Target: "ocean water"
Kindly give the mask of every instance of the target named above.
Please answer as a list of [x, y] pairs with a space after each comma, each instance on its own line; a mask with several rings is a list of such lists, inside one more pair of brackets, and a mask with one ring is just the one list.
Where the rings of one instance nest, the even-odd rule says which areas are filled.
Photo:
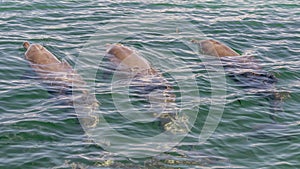
[[[216, 0], [194, 1], [91, 1], [87, 0], [79, 1], [72, 0], [54, 1], [39, 0], [29, 1], [14, 1], [0, 0], [0, 151], [0, 168], [148, 168], [300, 168], [300, 126], [300, 96], [300, 47], [300, 4], [295, 0], [261, 1], [226, 1]], [[53, 95], [32, 70], [24, 56], [25, 50], [21, 44], [25, 41], [41, 44], [60, 59], [69, 62], [88, 84], [88, 88], [100, 104], [94, 113], [100, 120], [91, 129], [79, 122], [78, 117], [85, 115], [89, 107], [83, 103], [72, 104], [72, 95]], [[120, 43], [133, 49], [151, 63], [172, 88], [171, 93], [176, 97], [174, 102], [167, 104], [163, 98], [164, 89], [148, 92], [134, 85], [134, 79], [117, 71], [108, 73], [109, 62], [105, 57], [108, 44]], [[241, 54], [254, 57], [258, 66], [264, 71], [274, 75], [277, 79], [276, 83], [267, 88], [259, 86], [244, 76], [237, 80], [231, 77], [218, 59], [203, 55], [199, 51], [198, 46], [190, 40], [216, 39], [226, 44]], [[173, 130], [165, 131], [164, 126], [153, 115], [164, 110], [170, 113], [177, 112], [179, 116], [179, 129], [189, 129], [183, 132]], [[151, 93], [150, 101], [145, 98]], [[275, 93], [279, 98], [270, 97]], [[242, 67], [240, 71], [250, 70]], [[86, 106], [86, 110], [79, 107]]]

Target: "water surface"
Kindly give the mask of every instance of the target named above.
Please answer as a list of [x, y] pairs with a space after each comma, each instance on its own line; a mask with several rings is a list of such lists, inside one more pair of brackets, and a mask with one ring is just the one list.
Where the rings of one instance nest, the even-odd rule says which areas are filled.
[[[0, 111], [0, 168], [108, 168], [146, 168], [206, 168], [299, 168], [299, 137], [300, 133], [299, 124], [300, 63], [299, 59], [300, 55], [299, 4], [296, 0], [283, 0], [274, 2], [260, 1], [156, 1], [152, 2], [140, 1], [66, 1], [11, 1], [1, 0], [0, 5], [0, 78]], [[67, 61], [85, 75], [90, 71], [95, 73], [95, 77], [85, 76], [85, 80], [94, 85], [96, 97], [101, 104], [99, 110], [103, 115], [120, 133], [138, 138], [153, 136], [162, 131], [158, 123], [151, 123], [146, 125], [131, 123], [121, 117], [112, 96], [127, 95], [117, 90], [111, 91], [111, 79], [102, 77], [106, 62], [102, 60], [106, 48], [105, 43], [122, 43], [136, 50], [167, 78], [174, 88], [180, 110], [191, 113], [196, 113], [197, 117], [190, 132], [169, 152], [139, 159], [126, 157], [107, 151], [88, 137], [77, 119], [76, 112], [71, 104], [65, 102], [66, 98], [62, 96], [52, 96], [33, 73], [24, 58], [24, 51], [22, 44], [24, 40], [42, 44], [59, 58]], [[207, 59], [194, 51], [197, 47], [188, 42], [193, 39], [201, 40], [211, 38], [224, 42], [241, 54], [253, 55], [265, 70], [274, 74], [279, 79], [273, 90], [279, 93], [290, 93], [281, 103], [282, 111], [274, 113], [270, 110], [270, 101], [256, 92], [256, 88], [246, 89], [227, 76], [223, 86], [218, 85], [222, 74], [213, 74], [213, 66], [218, 64], [215, 59]], [[226, 108], [215, 109], [223, 112], [221, 119], [212, 135], [203, 143], [197, 141], [210, 110], [220, 101]], [[132, 93], [131, 98], [135, 108], [145, 110], [141, 107], [146, 104], [144, 100], [139, 101]], [[227, 91], [222, 95], [214, 98], [214, 91]], [[120, 99], [119, 103], [128, 103], [127, 99]], [[193, 95], [199, 91], [199, 97]], [[129, 113], [131, 109], [122, 111]], [[185, 87], [180, 88], [181, 82]]]

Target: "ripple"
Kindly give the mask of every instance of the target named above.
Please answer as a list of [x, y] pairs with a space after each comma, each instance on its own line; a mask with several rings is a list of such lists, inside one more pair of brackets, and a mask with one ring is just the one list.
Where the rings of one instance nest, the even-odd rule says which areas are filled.
[[[43, 0], [27, 1], [11, 1], [1, 0], [0, 5], [0, 57], [0, 92], [1, 96], [0, 101], [0, 138], [2, 155], [0, 167], [19, 168], [42, 168], [49, 167], [64, 168], [72, 166], [101, 167], [110, 160], [114, 161], [112, 168], [156, 167], [185, 168], [199, 167], [208, 168], [262, 168], [266, 167], [285, 168], [296, 168], [299, 162], [299, 92], [299, 28], [298, 21], [300, 17], [298, 10], [299, 6], [296, 0], [275, 2], [256, 1], [255, 3], [244, 1], [168, 1], [120, 1], [116, 2], [102, 1], [68, 1], [52, 2]], [[87, 82], [95, 83], [96, 98], [101, 102], [100, 110], [113, 127], [122, 133], [138, 137], [146, 137], [162, 132], [156, 122], [148, 124], [138, 124], [122, 118], [120, 114], [130, 112], [130, 110], [117, 111], [111, 98], [112, 92], [110, 86], [111, 79], [105, 79], [103, 72], [108, 70], [107, 62], [100, 60], [100, 66], [94, 64], [96, 58], [102, 58], [106, 48], [103, 44], [120, 42], [136, 50], [152, 64], [173, 85], [179, 109], [188, 110], [189, 106], [197, 109], [198, 116], [190, 133], [171, 152], [146, 159], [126, 159], [115, 154], [110, 154], [92, 142], [85, 134], [78, 121], [69, 96], [53, 96], [47, 92], [47, 88], [33, 73], [24, 58], [24, 50], [21, 45], [25, 40], [42, 44], [60, 59], [65, 59], [75, 67], [85, 54], [97, 54], [95, 58], [86, 58], [87, 64], [81, 64], [83, 70], [97, 70], [97, 79], [86, 77]], [[219, 75], [210, 73], [207, 66], [221, 67], [222, 65], [206, 59], [193, 51], [194, 47], [186, 43], [192, 39], [200, 39], [213, 38], [224, 42], [240, 53], [253, 55], [264, 70], [274, 73], [278, 80], [273, 89], [280, 93], [288, 93], [289, 96], [282, 100], [284, 111], [274, 115], [277, 121], [270, 119], [269, 103], [260, 93], [268, 90], [247, 89], [226, 76], [225, 110], [218, 127], [210, 138], [203, 144], [198, 143], [198, 138], [213, 102], [218, 103], [223, 97], [211, 97], [215, 89], [211, 87], [217, 82]], [[132, 90], [131, 100], [138, 109], [147, 110], [145, 100]], [[87, 45], [94, 37], [95, 42], [91, 43], [95, 50], [86, 50]], [[179, 25], [173, 24], [163, 24], [173, 19], [177, 20]], [[195, 92], [201, 93], [199, 98], [192, 97]], [[114, 91], [119, 95], [128, 94], [123, 91]], [[181, 83], [185, 84], [184, 89], [180, 89]], [[129, 100], [120, 100], [121, 104]], [[119, 37], [127, 37], [120, 41]], [[190, 79], [195, 79], [196, 85]]]

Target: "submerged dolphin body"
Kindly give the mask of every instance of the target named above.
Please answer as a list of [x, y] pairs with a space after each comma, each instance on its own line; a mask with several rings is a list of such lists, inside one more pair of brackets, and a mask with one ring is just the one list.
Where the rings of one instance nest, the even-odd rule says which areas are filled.
[[[222, 43], [212, 39], [208, 39], [210, 40], [197, 41], [198, 45], [199, 43], [200, 52], [204, 54], [212, 56], [219, 57], [222, 62], [222, 66], [224, 67], [226, 73], [235, 81], [239, 83], [241, 87], [252, 89], [255, 89], [255, 92], [261, 94], [269, 100], [271, 104], [271, 110], [273, 113], [280, 109], [278, 106], [282, 99], [279, 93], [275, 92], [275, 83], [277, 82], [277, 78], [272, 74], [262, 69], [262, 68], [252, 56], [242, 56], [229, 47]], [[274, 120], [274, 115], [270, 117]]]
[[38, 44], [31, 44], [28, 42], [24, 42], [23, 47], [28, 50], [25, 53], [25, 59], [28, 60], [31, 67], [37, 74], [50, 91], [48, 92], [54, 93], [60, 95], [66, 95], [71, 93], [74, 94], [70, 98], [75, 108], [81, 112], [80, 114], [77, 114], [79, 120], [81, 124], [84, 128], [94, 126], [98, 123], [98, 117], [94, 114], [94, 110], [98, 108], [98, 102], [94, 96], [89, 93], [85, 87], [86, 83], [81, 77], [67, 62], [58, 60], [56, 56], [55, 56], [44, 47]]

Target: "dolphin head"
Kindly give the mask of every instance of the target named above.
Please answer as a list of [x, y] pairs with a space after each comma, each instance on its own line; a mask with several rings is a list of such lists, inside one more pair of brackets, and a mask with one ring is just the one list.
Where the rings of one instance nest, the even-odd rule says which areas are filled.
[[207, 40], [204, 40], [199, 42], [200, 49], [203, 54], [208, 55], [219, 57], [230, 56], [238, 56], [240, 55], [229, 47], [224, 44], [221, 43], [221, 42], [211, 39]]
[[119, 61], [110, 60], [120, 65], [124, 66], [128, 68], [132, 71], [137, 72], [141, 72], [145, 70], [150, 70], [151, 66], [149, 62], [144, 58], [137, 53], [137, 52], [132, 49], [121, 44], [112, 44], [114, 45], [110, 45], [107, 51], [107, 54], [110, 55], [114, 56]]
[[107, 53], [112, 55], [116, 57], [117, 58], [122, 61], [123, 60], [134, 53], [134, 51], [127, 47], [122, 45], [123, 44], [112, 44], [114, 45], [110, 45], [107, 51]]
[[25, 58], [30, 61], [34, 63], [37, 59], [38, 61], [38, 57], [41, 57], [44, 49], [44, 47], [38, 44], [31, 44], [28, 42], [24, 42], [23, 45], [24, 48], [27, 49], [27, 50], [25, 54]]
[[31, 44], [28, 42], [24, 42], [23, 45], [24, 48], [28, 50], [25, 53], [25, 59], [29, 61], [34, 64], [46, 64], [55, 63], [59, 63], [59, 62], [56, 57], [51, 54], [48, 50], [41, 45], [37, 44]]

